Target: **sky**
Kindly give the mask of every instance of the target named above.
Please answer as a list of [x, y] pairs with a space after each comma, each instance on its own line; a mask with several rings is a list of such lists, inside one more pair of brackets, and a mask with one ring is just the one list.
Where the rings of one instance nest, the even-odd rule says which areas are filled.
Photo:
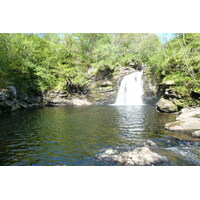
[[162, 43], [164, 43], [168, 41], [174, 37], [175, 37], [175, 33], [156, 33], [157, 37], [158, 36]]
[[[168, 42], [168, 41], [174, 37], [175, 37], [176, 33], [156, 33], [156, 34], [159, 38], [162, 43]], [[37, 35], [39, 35], [39, 37], [43, 37], [45, 33], [41, 33]], [[58, 33], [58, 34], [61, 38], [63, 35], [62, 33]]]

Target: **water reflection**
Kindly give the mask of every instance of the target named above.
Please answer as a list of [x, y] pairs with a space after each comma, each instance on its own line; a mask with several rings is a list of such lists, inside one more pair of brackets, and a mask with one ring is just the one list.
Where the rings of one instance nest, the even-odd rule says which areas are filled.
[[[0, 115], [0, 165], [118, 165], [115, 163], [100, 161], [95, 158], [96, 154], [105, 147], [118, 148], [125, 150], [139, 146], [147, 139], [151, 139], [159, 145], [159, 153], [169, 158], [172, 165], [183, 164], [191, 165], [196, 164], [200, 154], [198, 138], [193, 142], [187, 142], [190, 137], [186, 134], [178, 134], [164, 131], [163, 127], [165, 122], [173, 121], [174, 117], [171, 115], [167, 115], [155, 112], [155, 107], [145, 105], [141, 106], [94, 106], [77, 108], [73, 107], [51, 108], [41, 108], [33, 110], [23, 110], [10, 115]], [[181, 152], [186, 145], [190, 154], [184, 154]], [[179, 151], [174, 151], [174, 147], [178, 148]], [[189, 160], [186, 157], [190, 155]]]
[[[118, 113], [118, 118], [117, 116], [118, 121], [118, 125], [121, 131], [119, 137], [123, 138], [123, 140], [128, 140], [133, 142], [134, 143], [138, 143], [141, 138], [141, 134], [143, 134], [145, 129], [144, 125], [145, 117], [145, 113], [143, 107], [144, 106], [117, 106], [115, 107]], [[136, 139], [137, 137], [137, 141]]]

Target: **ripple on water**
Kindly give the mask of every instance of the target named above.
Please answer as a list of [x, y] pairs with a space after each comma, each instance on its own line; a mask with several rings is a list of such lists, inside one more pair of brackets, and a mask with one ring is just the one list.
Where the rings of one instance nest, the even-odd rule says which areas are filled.
[[28, 111], [24, 110], [16, 112], [15, 115], [6, 115], [0, 116], [0, 165], [117, 165], [116, 163], [105, 161], [100, 161], [95, 157], [102, 149], [110, 147], [118, 149], [122, 151], [130, 150], [140, 146], [148, 139], [153, 140], [158, 146], [157, 150], [161, 155], [166, 156], [169, 161], [168, 165], [199, 165], [200, 153], [200, 144], [198, 138], [191, 142], [190, 137], [186, 135], [168, 132], [164, 130], [164, 124], [174, 120], [174, 116], [155, 112], [154, 107], [146, 105], [141, 106], [99, 106], [81, 107], [77, 108], [73, 107], [58, 107], [33, 109]]

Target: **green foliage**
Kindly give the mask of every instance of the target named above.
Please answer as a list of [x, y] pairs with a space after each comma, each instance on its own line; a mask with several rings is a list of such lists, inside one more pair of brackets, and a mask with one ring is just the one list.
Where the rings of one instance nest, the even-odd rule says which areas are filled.
[[200, 34], [190, 33], [184, 34], [176, 34], [175, 38], [164, 44], [160, 51], [154, 51], [154, 52], [147, 62], [150, 68], [150, 73], [151, 77], [155, 77], [158, 83], [169, 80], [173, 80], [175, 84], [174, 86], [178, 92], [184, 96], [189, 96], [192, 91], [199, 91], [200, 85], [200, 53], [199, 55], [200, 49]]
[[99, 33], [53, 34], [6, 34], [0, 33], [0, 87], [5, 87], [8, 85], [14, 85], [27, 91], [32, 90], [42, 91], [52, 89], [66, 89], [67, 83], [77, 86], [84, 86], [88, 83], [90, 75], [96, 75], [107, 72], [112, 73], [116, 73], [120, 65], [129, 67], [131, 62], [139, 65], [144, 62], [148, 67], [148, 73], [150, 77], [154, 79], [159, 83], [163, 81], [172, 80], [175, 82], [175, 86], [183, 95], [192, 91], [199, 91], [200, 85], [200, 34], [194, 34], [190, 33], [184, 34], [176, 34], [176, 37], [163, 45], [155, 34], [145, 33], [119, 33], [115, 34]]

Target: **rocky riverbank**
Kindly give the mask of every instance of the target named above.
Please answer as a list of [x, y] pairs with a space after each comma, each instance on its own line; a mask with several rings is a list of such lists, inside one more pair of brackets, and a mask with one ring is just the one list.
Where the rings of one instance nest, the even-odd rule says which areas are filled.
[[17, 89], [13, 86], [7, 86], [9, 87], [0, 90], [0, 113], [3, 113], [12, 112], [21, 108], [23, 108], [25, 109], [40, 106], [44, 105], [43, 104], [43, 100], [41, 95], [35, 95], [37, 94], [30, 95], [19, 93], [18, 93]]
[[9, 87], [0, 90], [0, 113], [7, 113], [15, 111], [19, 109], [25, 109], [42, 106], [66, 106], [70, 105], [77, 106], [87, 105], [91, 105], [91, 103], [87, 101], [87, 99], [82, 96], [81, 98], [73, 96], [74, 97], [69, 97], [68, 93], [65, 91], [54, 91], [56, 90], [45, 92], [47, 93], [36, 94], [34, 93], [30, 95], [24, 94], [20, 92], [18, 92], [16, 88], [13, 86], [7, 86]]
[[196, 137], [200, 137], [200, 107], [196, 107], [198, 108], [185, 108], [181, 110], [181, 114], [177, 117], [175, 122], [167, 123], [165, 126], [166, 129], [172, 131], [181, 132], [192, 133], [192, 136]]
[[156, 109], [160, 112], [173, 113], [180, 111], [183, 108], [198, 106], [200, 106], [200, 93], [198, 93], [195, 91], [180, 92], [175, 85], [174, 81], [172, 80], [168, 80], [170, 81], [165, 81], [160, 84], [159, 85], [157, 91], [157, 97], [158, 101], [156, 105]]
[[30, 108], [40, 106], [66, 106], [71, 105], [75, 106], [90, 105], [105, 105], [114, 103], [116, 99], [117, 93], [119, 89], [120, 83], [123, 77], [129, 74], [139, 70], [143, 70], [143, 87], [144, 89], [143, 102], [147, 104], [151, 104], [156, 105], [157, 111], [162, 112], [171, 113], [175, 113], [179, 112], [183, 108], [185, 108], [189, 106], [200, 105], [200, 94], [192, 92], [190, 96], [185, 96], [177, 91], [174, 85], [174, 81], [165, 81], [158, 85], [155, 80], [154, 80], [148, 76], [148, 67], [142, 64], [138, 65], [139, 64], [130, 63], [129, 66], [119, 66], [117, 72], [107, 68], [103, 69], [98, 73], [88, 70], [89, 77], [89, 81], [86, 86], [86, 88], [76, 88], [66, 85], [67, 90], [55, 90], [47, 91], [42, 93], [30, 92], [28, 94], [20, 92], [13, 86], [9, 86], [6, 88], [0, 90], [0, 113], [11, 112], [17, 110], [21, 108]]
[[96, 105], [105, 105], [114, 103], [116, 99], [117, 93], [119, 89], [120, 83], [122, 79], [124, 76], [134, 72], [137, 71], [135, 68], [133, 68], [121, 66], [118, 71], [114, 72], [112, 70], [104, 69], [100, 74], [92, 75], [90, 77], [90, 81], [88, 84], [88, 89], [89, 91], [87, 95], [87, 99], [91, 102]]
[[21, 108], [25, 109], [34, 107], [43, 106], [79, 106], [98, 105], [111, 104], [115, 102], [120, 83], [124, 76], [139, 70], [141, 70], [143, 66], [134, 65], [134, 63], [130, 63], [129, 67], [120, 66], [118, 71], [114, 72], [113, 70], [107, 69], [102, 69], [98, 74], [96, 72], [94, 76], [92, 71], [88, 71], [90, 76], [90, 80], [85, 88], [78, 88], [78, 89], [68, 85], [66, 86], [67, 90], [52, 90], [41, 93], [31, 92], [28, 94], [24, 92], [18, 92], [21, 91], [14, 86], [9, 86], [3, 89], [0, 89], [0, 113], [12, 112]]

